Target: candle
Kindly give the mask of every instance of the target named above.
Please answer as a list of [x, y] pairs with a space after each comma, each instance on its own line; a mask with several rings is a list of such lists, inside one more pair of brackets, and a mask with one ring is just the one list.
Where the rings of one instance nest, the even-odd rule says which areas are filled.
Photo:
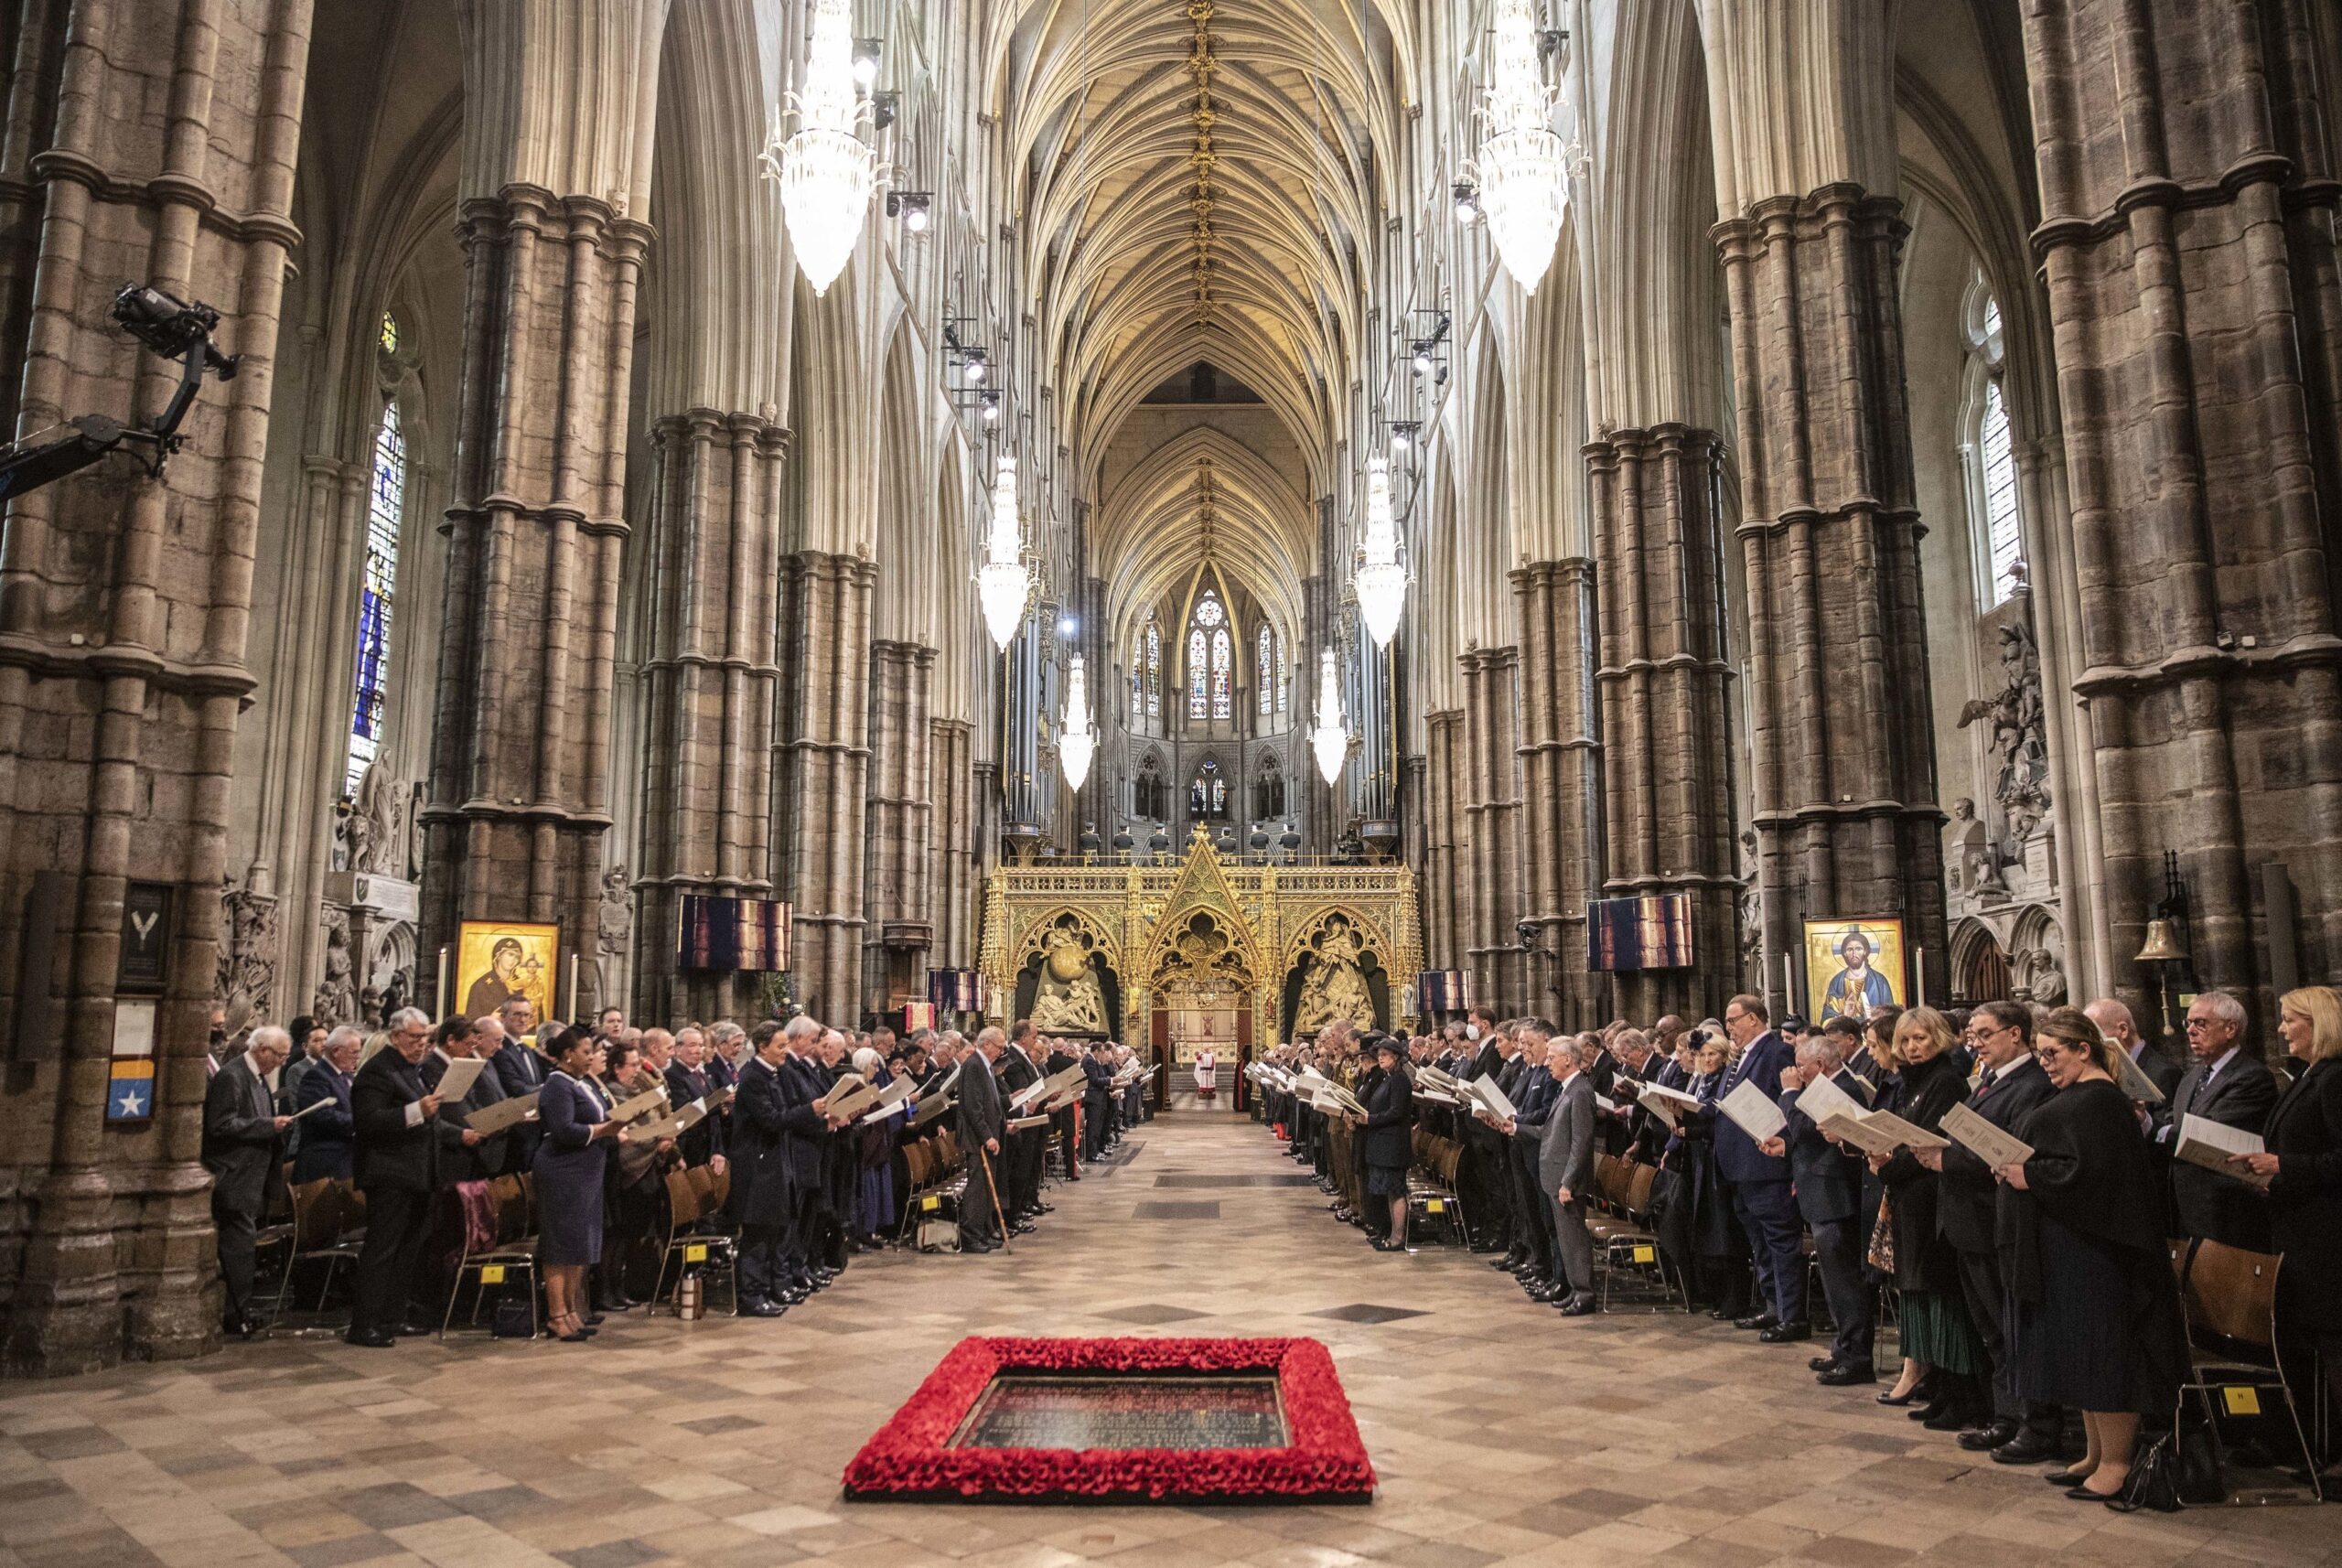
[[1792, 966], [1789, 955], [1785, 952], [1781, 955], [1783, 980], [1782, 1005], [1785, 1013], [1793, 1011], [1795, 1005]]
[[1918, 1005], [1923, 1006], [1927, 1005], [1925, 984], [1925, 949], [1921, 947], [1915, 950], [1916, 959], [1917, 987], [1916, 997]]
[[444, 945], [437, 950], [436, 987], [435, 1021], [444, 1021], [447, 1015], [447, 998], [449, 983], [448, 949]]
[[579, 956], [574, 950], [569, 956], [567, 995], [569, 1015], [573, 1021], [576, 1018], [579, 1001], [578, 989], [578, 972]]

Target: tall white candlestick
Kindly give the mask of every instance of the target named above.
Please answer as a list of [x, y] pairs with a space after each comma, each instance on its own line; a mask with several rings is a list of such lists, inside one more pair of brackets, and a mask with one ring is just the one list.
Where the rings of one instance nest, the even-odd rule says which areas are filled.
[[1783, 980], [1782, 1007], [1785, 1014], [1794, 1011], [1795, 1005], [1792, 968], [1790, 956], [1785, 952], [1781, 955]]
[[436, 986], [435, 1022], [444, 1021], [447, 1015], [447, 1000], [450, 976], [448, 963], [448, 949], [444, 945], [438, 950], [437, 960]]
[[579, 956], [574, 950], [569, 956], [567, 997], [568, 1015], [574, 1022], [576, 1016], [578, 1004], [578, 971]]
[[1927, 1006], [1925, 970], [1925, 949], [1921, 947], [1915, 950], [1916, 961], [1916, 996], [1918, 1006]]

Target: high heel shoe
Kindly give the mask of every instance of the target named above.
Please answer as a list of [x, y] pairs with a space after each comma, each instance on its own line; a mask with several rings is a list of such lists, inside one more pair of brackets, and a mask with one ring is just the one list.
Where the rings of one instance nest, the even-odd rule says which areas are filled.
[[1898, 1394], [1890, 1390], [1882, 1391], [1875, 1396], [1875, 1402], [1881, 1405], [1899, 1408], [1910, 1405], [1919, 1395], [1921, 1391], [1916, 1383], [1910, 1390]]

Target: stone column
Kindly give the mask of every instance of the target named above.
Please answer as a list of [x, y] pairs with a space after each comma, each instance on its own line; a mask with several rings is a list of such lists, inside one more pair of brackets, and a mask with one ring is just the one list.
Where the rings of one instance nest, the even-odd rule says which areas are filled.
[[[2258, 867], [2282, 863], [2298, 891], [2301, 983], [2342, 974], [2342, 708], [2336, 520], [2342, 510], [2342, 285], [2337, 285], [2337, 207], [2342, 197], [2324, 128], [2337, 106], [2333, 78], [2318, 83], [2316, 0], [2208, 6], [2189, 0], [2057, 0], [2026, 7], [2025, 32], [2044, 220], [2033, 237], [2051, 296], [2071, 497], [2082, 669], [2076, 682], [2099, 785], [2109, 958], [2135, 1001], [2144, 990], [2131, 961], [2162, 886], [2163, 851], [2177, 850], [2192, 899], [2192, 964], [2200, 983], [2267, 988], [2274, 968]], [[2273, 997], [2253, 1007], [2266, 1043]]]
[[1902, 918], [1907, 951], [1925, 950], [1929, 995], [1947, 994], [1946, 922], [1919, 563], [1922, 527], [1914, 500], [1896, 257], [1906, 231], [1896, 201], [1841, 181], [1799, 196], [1765, 196], [1717, 227], [1730, 311], [1742, 483], [1738, 539], [1748, 603], [1754, 803], [1768, 951], [1798, 952], [1800, 918], [1872, 914]]
[[1507, 1008], [1532, 1006], [1541, 1011], [1555, 1001], [1545, 989], [1553, 979], [1543, 966], [1531, 975], [1518, 945], [1517, 924], [1522, 913], [1517, 736], [1520, 724], [1518, 650], [1509, 647], [1467, 650], [1459, 657], [1466, 691], [1466, 716], [1460, 737], [1464, 748], [1462, 827], [1468, 844], [1466, 875], [1457, 895], [1465, 940], [1465, 963], [1476, 975], [1476, 995]]
[[465, 348], [451, 500], [446, 515], [447, 564], [423, 897], [426, 954], [453, 942], [460, 920], [499, 918], [558, 924], [564, 954], [579, 954], [580, 996], [556, 989], [555, 1009], [583, 1018], [601, 1005], [595, 967], [605, 833], [609, 825], [609, 742], [620, 559], [629, 530], [623, 506], [624, 452], [636, 292], [650, 230], [597, 198], [516, 183], [463, 203], [460, 236], [466, 256]]
[[937, 936], [929, 891], [935, 811], [931, 789], [929, 691], [935, 650], [929, 647], [882, 639], [872, 644], [870, 701], [870, 789], [865, 861], [866, 916], [880, 924], [876, 940], [867, 942], [862, 1005], [872, 1011], [886, 1008], [892, 975], [899, 975], [913, 999], [924, 996], [924, 970]]
[[1583, 557], [1526, 564], [1510, 574], [1521, 632], [1520, 767], [1524, 918], [1536, 922], [1542, 946], [1559, 954], [1563, 995], [1554, 1022], [1576, 1030], [1600, 1023], [1606, 1004], [1586, 967], [1585, 911], [1599, 864], [1595, 855], [1603, 753], [1594, 733], [1592, 692], [1593, 564]]
[[[129, 1359], [184, 1358], [212, 1347], [219, 1312], [199, 1127], [238, 714], [254, 686], [246, 664], [252, 575], [283, 278], [298, 234], [290, 219], [310, 25], [309, 0], [156, 0], [146, 5], [43, 6], [20, 17], [5, 141], [11, 228], [0, 236], [0, 288], [21, 306], [5, 332], [16, 437], [96, 412], [133, 424], [160, 413], [178, 381], [178, 368], [132, 344], [111, 322], [111, 300], [125, 274], [220, 309], [219, 347], [243, 359], [235, 381], [205, 383], [165, 479], [151, 478], [128, 454], [12, 500], [0, 546], [0, 1030], [13, 1058], [0, 1144], [19, 1201], [9, 1208], [5, 1369], [15, 1374], [68, 1374]], [[105, 1127], [127, 900], [133, 883], [161, 884], [171, 902], [166, 976], [154, 1005], [155, 1116], [144, 1125]], [[27, 907], [38, 885], [48, 971], [25, 977]]]
[[780, 672], [773, 842], [780, 848], [794, 918], [791, 959], [800, 1003], [822, 1020], [849, 1027], [857, 1023], [863, 964], [865, 821], [869, 757], [870, 602], [877, 568], [865, 557], [806, 551], [789, 555], [780, 563]]
[[929, 720], [927, 790], [931, 805], [929, 855], [933, 940], [929, 967], [965, 967], [973, 962], [977, 797], [979, 784], [972, 764], [972, 726], [967, 720]]
[[1716, 432], [1671, 424], [1616, 431], [1585, 447], [1600, 585], [1600, 664], [1595, 675], [1602, 714], [1606, 898], [1682, 895], [1690, 900], [1695, 968], [1615, 972], [1606, 1001], [1612, 1015], [1648, 1022], [1671, 1012], [1688, 1017], [1718, 1016], [1737, 985], [1737, 893], [1731, 759], [1735, 752], [1729, 666], [1724, 646], [1722, 557], [1715, 512], [1715, 467], [1722, 444]]
[[743, 1015], [753, 1000], [755, 975], [678, 972], [674, 932], [684, 895], [771, 897], [772, 712], [779, 671], [775, 660], [781, 478], [789, 433], [761, 415], [699, 409], [652, 425], [653, 499], [647, 546], [651, 553], [650, 654], [641, 667], [647, 701], [639, 918], [635, 923], [635, 1004], [643, 1016], [670, 1022]]
[[1425, 950], [1432, 968], [1455, 969], [1466, 968], [1465, 943], [1459, 932], [1459, 890], [1466, 875], [1459, 853], [1459, 743], [1466, 714], [1457, 708], [1427, 714], [1424, 874], [1423, 885]]

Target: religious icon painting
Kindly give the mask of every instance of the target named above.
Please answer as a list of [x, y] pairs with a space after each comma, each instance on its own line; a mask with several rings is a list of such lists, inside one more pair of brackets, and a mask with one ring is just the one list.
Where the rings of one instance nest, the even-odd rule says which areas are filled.
[[1878, 917], [1834, 917], [1803, 921], [1805, 968], [1809, 993], [1808, 1018], [1816, 1024], [1841, 1015], [1863, 1022], [1875, 1007], [1906, 1005], [1907, 984], [1903, 922], [1899, 918]]
[[556, 925], [489, 921], [466, 921], [460, 925], [456, 971], [457, 1011], [473, 1019], [499, 1011], [508, 999], [521, 995], [532, 1002], [539, 1020], [553, 1018], [560, 931]]

